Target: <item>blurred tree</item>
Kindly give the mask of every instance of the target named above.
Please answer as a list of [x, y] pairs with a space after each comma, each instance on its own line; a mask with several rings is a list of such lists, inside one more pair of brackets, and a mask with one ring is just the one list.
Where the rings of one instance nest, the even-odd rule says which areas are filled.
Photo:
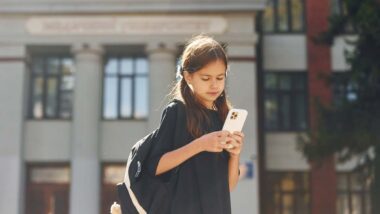
[[[366, 172], [367, 180], [371, 180], [372, 213], [378, 213], [380, 209], [380, 204], [378, 200], [380, 199], [380, 0], [344, 0], [343, 5], [346, 10], [344, 13], [334, 14], [329, 18], [330, 26], [328, 30], [315, 39], [315, 42], [333, 45], [335, 37], [345, 32], [348, 27], [352, 30], [355, 39], [345, 41], [354, 48], [350, 50], [345, 50], [345, 57], [349, 67], [346, 73], [346, 86], [351, 88], [352, 92], [349, 96], [334, 97], [332, 102], [326, 106], [317, 100], [318, 118], [317, 130], [313, 130], [307, 135], [300, 135], [298, 147], [310, 161], [320, 160], [333, 154], [337, 155], [339, 161], [344, 162], [354, 157], [358, 157], [358, 165], [357, 169]], [[320, 77], [325, 79], [328, 87], [335, 83], [333, 76], [329, 77]]]

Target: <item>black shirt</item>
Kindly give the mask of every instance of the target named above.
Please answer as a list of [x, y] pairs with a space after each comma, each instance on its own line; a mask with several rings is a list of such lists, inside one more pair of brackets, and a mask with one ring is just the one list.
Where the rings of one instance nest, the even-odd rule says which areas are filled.
[[[209, 152], [202, 152], [190, 158], [179, 166], [178, 177], [171, 207], [171, 214], [231, 214], [230, 196], [228, 178], [228, 165], [229, 155], [227, 151], [217, 153]], [[158, 139], [153, 147], [152, 152], [148, 161], [148, 169], [150, 173], [155, 174], [159, 160], [167, 152], [174, 150], [174, 133], [176, 129], [176, 114], [179, 103], [172, 103], [167, 106], [163, 112], [161, 121], [157, 135]], [[206, 126], [202, 128], [205, 133], [222, 130], [223, 122], [219, 119], [217, 111], [211, 110], [206, 110], [211, 123], [209, 127]], [[194, 139], [188, 133], [181, 146], [188, 144]], [[173, 170], [158, 176], [164, 180], [168, 180]]]

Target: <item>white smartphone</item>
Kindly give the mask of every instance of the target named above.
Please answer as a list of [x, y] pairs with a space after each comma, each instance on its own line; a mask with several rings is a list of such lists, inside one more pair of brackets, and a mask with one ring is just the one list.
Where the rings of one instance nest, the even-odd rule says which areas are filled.
[[[242, 132], [243, 127], [248, 114], [247, 110], [243, 109], [230, 109], [226, 119], [223, 126], [222, 130], [226, 130], [232, 133], [236, 131]], [[233, 148], [232, 144], [231, 147], [229, 148]]]

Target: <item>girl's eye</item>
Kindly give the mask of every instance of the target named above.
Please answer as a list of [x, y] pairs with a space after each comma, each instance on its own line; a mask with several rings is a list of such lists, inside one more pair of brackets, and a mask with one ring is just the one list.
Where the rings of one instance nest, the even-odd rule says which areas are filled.
[[203, 81], [208, 81], [210, 79], [208, 78], [202, 78]]
[[224, 80], [224, 77], [220, 77], [218, 78], [216, 79], [218, 80]]

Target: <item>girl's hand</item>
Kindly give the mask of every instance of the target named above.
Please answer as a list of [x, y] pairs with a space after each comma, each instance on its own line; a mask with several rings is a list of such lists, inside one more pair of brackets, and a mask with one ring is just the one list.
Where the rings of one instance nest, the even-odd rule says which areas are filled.
[[245, 135], [241, 132], [234, 132], [231, 136], [230, 141], [227, 141], [227, 149], [226, 149], [230, 154], [230, 156], [234, 157], [234, 156], [236, 157], [240, 155], [243, 144], [244, 136]]
[[197, 139], [197, 141], [200, 145], [201, 151], [214, 152], [221, 152], [224, 150], [222, 149], [227, 149], [228, 145], [225, 143], [232, 140], [231, 135], [228, 131], [215, 131], [217, 132], [212, 132], [204, 135]]

